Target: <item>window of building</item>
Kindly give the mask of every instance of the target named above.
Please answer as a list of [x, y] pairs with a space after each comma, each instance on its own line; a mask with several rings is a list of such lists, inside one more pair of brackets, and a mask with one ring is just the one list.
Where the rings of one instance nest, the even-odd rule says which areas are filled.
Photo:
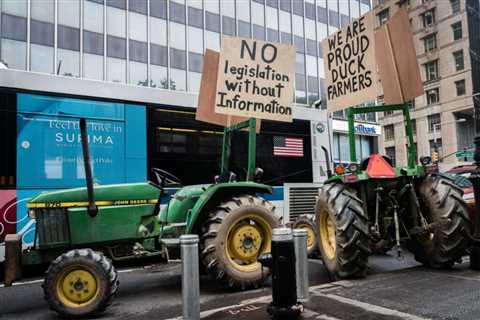
[[461, 50], [454, 52], [453, 55], [456, 71], [460, 71], [464, 69], [464, 61], [463, 50]]
[[385, 155], [391, 159], [394, 166], [395, 166], [396, 160], [396, 156], [395, 147], [386, 147], [385, 150]]
[[411, 119], [412, 131], [413, 134], [415, 135], [417, 132], [417, 126], [416, 119]]
[[454, 41], [462, 38], [462, 24], [460, 20], [459, 22], [452, 24], [453, 37]]
[[439, 88], [436, 88], [428, 90], [426, 92], [427, 105], [430, 105], [435, 104], [439, 102]]
[[439, 75], [438, 74], [438, 60], [433, 60], [435, 61], [431, 61], [424, 64], [426, 77], [426, 81], [432, 81], [438, 79]]
[[395, 125], [392, 124], [384, 126], [384, 136], [386, 141], [394, 140], [395, 136], [394, 131], [394, 126]]
[[455, 82], [457, 96], [460, 96], [465, 95], [466, 91], [465, 85], [465, 81], [463, 78], [462, 80], [456, 81]]
[[433, 33], [423, 38], [424, 42], [425, 53], [433, 50], [437, 48], [436, 37], [436, 33]]
[[422, 14], [423, 26], [426, 27], [432, 26], [435, 22], [435, 12], [434, 8], [431, 9], [426, 11]]
[[429, 132], [433, 132], [435, 131], [437, 132], [441, 130], [441, 115], [438, 113], [430, 115], [427, 118], [428, 124], [428, 128]]
[[387, 8], [378, 13], [377, 15], [379, 23], [379, 25], [383, 25], [384, 24], [388, 21], [389, 17], [389, 9]]
[[452, 10], [452, 14], [456, 14], [456, 13], [460, 12], [461, 8], [460, 0], [450, 0], [450, 2]]

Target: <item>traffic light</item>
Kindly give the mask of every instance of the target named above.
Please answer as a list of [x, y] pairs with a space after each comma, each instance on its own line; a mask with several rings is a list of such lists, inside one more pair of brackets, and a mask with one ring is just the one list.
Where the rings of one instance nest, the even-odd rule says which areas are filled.
[[438, 152], [434, 151], [433, 153], [432, 151], [432, 157], [431, 155], [432, 161], [435, 165], [437, 163], [439, 159], [439, 155]]

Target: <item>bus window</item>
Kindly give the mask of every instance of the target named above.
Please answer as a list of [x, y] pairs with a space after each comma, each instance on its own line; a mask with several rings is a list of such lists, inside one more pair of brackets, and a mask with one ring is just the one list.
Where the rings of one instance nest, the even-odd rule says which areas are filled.
[[16, 185], [16, 94], [3, 91], [0, 91], [0, 130], [2, 155], [0, 158], [0, 189], [15, 189]]

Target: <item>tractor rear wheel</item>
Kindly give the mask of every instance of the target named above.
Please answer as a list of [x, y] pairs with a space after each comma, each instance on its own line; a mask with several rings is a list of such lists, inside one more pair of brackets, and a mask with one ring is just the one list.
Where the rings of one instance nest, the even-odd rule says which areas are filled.
[[47, 270], [45, 279], [43, 284], [44, 296], [51, 309], [68, 318], [87, 317], [93, 316], [103, 312], [111, 302], [119, 287], [118, 275], [109, 259], [102, 254], [89, 249], [77, 249], [63, 254], [53, 261]]
[[415, 236], [409, 243], [409, 248], [413, 253], [416, 260], [428, 266], [435, 268], [449, 268], [453, 266], [456, 261], [461, 260], [462, 256], [466, 254], [470, 242], [467, 236], [471, 231], [471, 223], [469, 219], [467, 206], [462, 198], [462, 191], [459, 187], [455, 185], [453, 180], [444, 176], [437, 176], [429, 175], [421, 184], [419, 190], [421, 203], [423, 204], [422, 212], [428, 224], [438, 223], [436, 229], [428, 233]]
[[260, 286], [268, 274], [268, 270], [262, 267], [256, 258], [263, 253], [270, 252], [271, 248], [272, 230], [280, 225], [280, 219], [274, 213], [274, 207], [261, 197], [249, 195], [243, 195], [230, 198], [222, 203], [211, 213], [203, 226], [203, 230], [200, 241], [201, 251], [201, 260], [207, 271], [223, 286], [242, 290]]
[[354, 192], [341, 183], [331, 183], [320, 188], [317, 202], [315, 210], [316, 214], [316, 220], [318, 231], [318, 246], [325, 266], [329, 273], [337, 279], [356, 277], [364, 277], [366, 273], [368, 258], [370, 251], [368, 239], [368, 219], [364, 212], [362, 205], [362, 201], [355, 196]]
[[292, 227], [295, 229], [305, 229], [307, 232], [307, 253], [309, 258], [314, 258], [318, 256], [318, 237], [317, 228], [316, 224], [314, 220], [308, 216], [302, 215], [297, 218], [294, 222]]

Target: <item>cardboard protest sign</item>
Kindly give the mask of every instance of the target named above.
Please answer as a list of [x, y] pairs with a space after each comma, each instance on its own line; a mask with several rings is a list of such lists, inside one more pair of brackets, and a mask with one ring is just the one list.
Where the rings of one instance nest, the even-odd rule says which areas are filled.
[[[223, 114], [215, 113], [215, 103], [217, 80], [219, 57], [219, 53], [210, 49], [206, 49], [203, 60], [203, 68], [197, 106], [196, 115], [196, 120], [197, 120], [222, 126], [229, 126], [229, 116]], [[230, 118], [230, 124], [234, 124], [248, 119], [249, 118], [232, 116]], [[261, 124], [261, 120], [257, 119], [256, 124], [256, 128], [257, 134], [260, 130]]]
[[327, 109], [331, 112], [357, 105], [368, 101], [375, 100], [377, 96], [377, 89], [375, 56], [374, 45], [374, 20], [373, 15], [371, 12], [353, 21], [349, 24], [336, 32], [322, 42], [324, 64], [327, 96]]
[[384, 102], [387, 104], [399, 104], [410, 101], [423, 94], [424, 91], [417, 59], [412, 35], [410, 29], [410, 24], [408, 14], [404, 8], [400, 8], [391, 19], [375, 33], [375, 45], [377, 65], [384, 93]]
[[295, 48], [291, 45], [272, 43], [248, 39], [223, 36], [219, 61], [215, 105], [215, 112], [222, 114], [290, 122], [293, 118], [292, 106], [294, 94], [295, 58]]

